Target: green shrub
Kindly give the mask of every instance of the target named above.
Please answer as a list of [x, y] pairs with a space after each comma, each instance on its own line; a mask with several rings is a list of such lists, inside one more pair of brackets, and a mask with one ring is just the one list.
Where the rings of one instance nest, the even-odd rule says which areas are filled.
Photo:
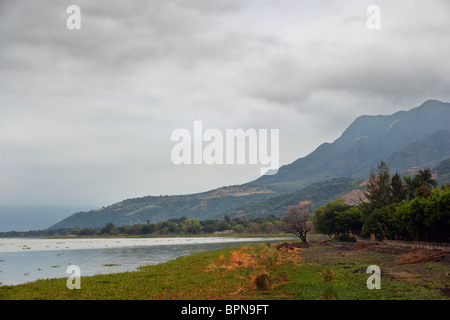
[[263, 290], [261, 291], [270, 290], [272, 286], [272, 282], [268, 274], [266, 273], [264, 273], [255, 278], [255, 285], [258, 290]]

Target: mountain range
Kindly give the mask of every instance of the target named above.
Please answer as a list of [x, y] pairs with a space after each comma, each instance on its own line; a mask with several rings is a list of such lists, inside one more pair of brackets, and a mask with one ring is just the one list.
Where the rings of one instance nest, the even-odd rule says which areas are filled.
[[110, 221], [117, 225], [144, 223], [149, 220], [153, 223], [183, 216], [201, 219], [222, 219], [225, 214], [230, 216], [243, 215], [250, 217], [262, 216], [270, 214], [282, 215], [289, 206], [305, 200], [311, 200], [315, 208], [328, 202], [341, 197], [353, 190], [364, 188], [362, 182], [368, 177], [370, 169], [383, 159], [393, 172], [406, 172], [412, 167], [432, 168], [436, 172], [441, 183], [449, 182], [450, 175], [448, 171], [450, 154], [450, 104], [434, 100], [428, 100], [421, 105], [408, 111], [401, 111], [391, 115], [360, 116], [332, 143], [324, 143], [308, 155], [280, 168], [275, 175], [266, 175], [245, 184], [220, 188], [202, 193], [186, 195], [160, 196], [150, 196], [125, 200], [109, 206], [86, 212], [78, 212], [53, 225], [48, 229], [67, 228], [101, 227]]
[[[401, 111], [392, 115], [362, 116], [357, 118], [335, 142], [322, 144], [314, 151], [308, 155], [280, 168], [277, 174], [272, 176], [263, 176], [251, 183], [257, 185], [263, 185], [280, 192], [292, 192], [315, 182], [328, 180], [338, 177], [352, 177], [363, 178], [367, 177], [371, 166], [375, 165], [381, 160], [385, 161], [392, 170], [404, 170], [411, 166], [421, 166], [432, 167], [441, 161], [450, 157], [450, 148], [442, 148], [443, 144], [448, 146], [450, 142], [450, 104], [432, 100], [428, 100], [420, 106], [409, 111]], [[424, 153], [415, 155], [416, 150]]]

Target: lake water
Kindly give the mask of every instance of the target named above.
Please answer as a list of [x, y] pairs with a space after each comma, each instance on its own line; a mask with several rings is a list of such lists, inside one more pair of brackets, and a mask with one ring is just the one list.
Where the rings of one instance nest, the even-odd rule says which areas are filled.
[[141, 266], [157, 264], [197, 252], [233, 247], [252, 242], [262, 242], [286, 240], [291, 238], [244, 238], [212, 237], [193, 237], [191, 238], [147, 238], [69, 239], [0, 239], [0, 285], [14, 285], [47, 278], [66, 278], [72, 275], [66, 272], [69, 265], [76, 265], [80, 267], [82, 277], [91, 275], [117, 272], [134, 271]]

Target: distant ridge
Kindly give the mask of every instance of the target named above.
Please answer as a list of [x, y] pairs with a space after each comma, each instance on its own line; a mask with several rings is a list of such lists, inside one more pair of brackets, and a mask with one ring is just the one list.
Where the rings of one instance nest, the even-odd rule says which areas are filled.
[[386, 161], [391, 170], [399, 171], [404, 170], [405, 167], [411, 167], [415, 166], [423, 168], [424, 167], [432, 168], [438, 164], [443, 160], [450, 158], [450, 129], [442, 129], [419, 141], [411, 143], [403, 147], [392, 153]]
[[[414, 149], [413, 143], [418, 143], [416, 148], [426, 150], [426, 144], [436, 138], [442, 143], [448, 146], [448, 130], [450, 130], [450, 104], [432, 100], [428, 100], [420, 106], [408, 111], [401, 111], [392, 115], [360, 116], [351, 124], [337, 140], [332, 143], [324, 143], [308, 155], [280, 168], [277, 174], [272, 176], [263, 176], [251, 183], [274, 189], [279, 192], [292, 192], [317, 181], [324, 181], [339, 177], [348, 177], [363, 178], [367, 177], [369, 169], [381, 161], [392, 162], [397, 170], [406, 169], [412, 167], [414, 163], [402, 164], [403, 161], [413, 162], [417, 160], [408, 161], [410, 154], [406, 151]], [[434, 150], [431, 156], [425, 155], [420, 161], [420, 165], [432, 167], [440, 161], [449, 157], [448, 148], [442, 152], [436, 151], [437, 143], [427, 150]], [[427, 141], [423, 140], [429, 137]]]

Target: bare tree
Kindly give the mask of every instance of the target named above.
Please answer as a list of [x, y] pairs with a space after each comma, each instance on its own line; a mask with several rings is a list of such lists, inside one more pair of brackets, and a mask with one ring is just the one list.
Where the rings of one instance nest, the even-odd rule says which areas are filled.
[[313, 212], [312, 207], [310, 201], [302, 201], [298, 205], [289, 207], [284, 219], [286, 223], [288, 231], [294, 234], [300, 238], [303, 242], [307, 242], [306, 239], [307, 234], [312, 228], [312, 223], [311, 221]]

